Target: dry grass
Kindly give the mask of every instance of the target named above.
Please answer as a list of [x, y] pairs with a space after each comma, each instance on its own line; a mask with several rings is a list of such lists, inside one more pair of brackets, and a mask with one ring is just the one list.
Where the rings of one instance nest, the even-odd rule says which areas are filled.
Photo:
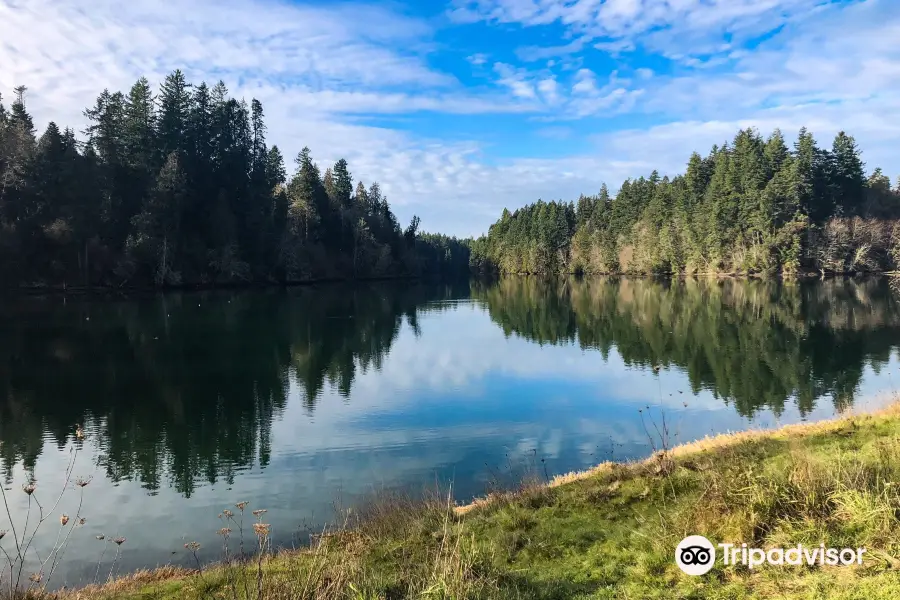
[[[583, 480], [607, 475], [616, 472], [633, 474], [651, 468], [656, 469], [662, 460], [682, 457], [719, 450], [762, 439], [778, 439], [799, 438], [842, 430], [849, 423], [860, 418], [881, 418], [900, 417], [900, 401], [887, 403], [883, 408], [868, 412], [855, 412], [851, 410], [833, 419], [814, 422], [786, 425], [774, 430], [754, 429], [718, 434], [677, 445], [667, 450], [658, 452], [640, 461], [629, 463], [606, 461], [586, 470], [570, 472], [554, 476], [546, 485], [552, 488]], [[498, 493], [475, 499], [468, 504], [455, 507], [456, 512], [461, 515], [495, 502], [508, 500], [509, 494]]]
[[[544, 483], [533, 477], [516, 490], [500, 491], [464, 507], [453, 506], [449, 491], [435, 491], [418, 498], [396, 493], [379, 493], [316, 536], [308, 549], [272, 554], [263, 538], [249, 557], [203, 568], [203, 572], [172, 567], [136, 573], [107, 584], [35, 597], [67, 599], [165, 599], [296, 600], [430, 599], [673, 598], [748, 599], [752, 598], [875, 599], [900, 597], [900, 515], [900, 491], [893, 484], [900, 476], [900, 403], [871, 414], [848, 414], [830, 421], [789, 426], [773, 431], [751, 431], [720, 435], [666, 449], [645, 460], [631, 463], [604, 463], [588, 471], [563, 475]], [[746, 568], [717, 566], [706, 577], [692, 578], [678, 572], [672, 557], [674, 546], [687, 534], [702, 534], [713, 540], [743, 540], [764, 547], [826, 543], [837, 547], [865, 545], [872, 559], [860, 568], [772, 568], [748, 572]], [[257, 527], [261, 536], [269, 535], [266, 527]]]
[[156, 584], [190, 577], [196, 574], [196, 570], [169, 565], [151, 569], [140, 570], [118, 578], [104, 584], [94, 584], [76, 589], [68, 590], [64, 589], [59, 591], [55, 596], [60, 600], [86, 600], [103, 595], [113, 595], [120, 594]]

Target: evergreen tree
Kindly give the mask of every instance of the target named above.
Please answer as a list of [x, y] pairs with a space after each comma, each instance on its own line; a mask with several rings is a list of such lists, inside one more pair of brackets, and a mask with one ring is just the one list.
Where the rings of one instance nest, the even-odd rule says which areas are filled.
[[332, 171], [334, 180], [334, 192], [337, 200], [341, 208], [346, 209], [350, 207], [353, 191], [352, 178], [348, 169], [348, 165], [346, 160], [340, 158], [335, 164]]
[[856, 215], [862, 212], [865, 199], [865, 180], [864, 165], [860, 157], [860, 152], [857, 147], [854, 138], [841, 131], [835, 138], [832, 146], [833, 168], [831, 174], [831, 188], [835, 197], [834, 204], [843, 214], [849, 216]]
[[158, 99], [159, 105], [159, 153], [163, 161], [167, 159], [172, 152], [183, 152], [187, 146], [185, 135], [188, 129], [188, 120], [191, 106], [189, 86], [182, 71], [177, 70], [166, 77], [161, 87]]
[[146, 78], [139, 79], [126, 94], [104, 90], [85, 114], [89, 123], [82, 143], [72, 130], [50, 123], [37, 140], [21, 86], [8, 109], [0, 100], [0, 276], [11, 285], [162, 285], [244, 281], [272, 282], [327, 278], [460, 273], [469, 266], [480, 273], [665, 272], [708, 270], [767, 272], [886, 270], [900, 267], [896, 238], [900, 194], [878, 168], [867, 178], [854, 138], [840, 132], [829, 150], [821, 150], [805, 128], [790, 151], [778, 129], [764, 140], [755, 129], [740, 130], [731, 143], [713, 147], [705, 157], [693, 152], [684, 174], [671, 178], [656, 171], [624, 181], [613, 198], [605, 184], [596, 196], [580, 196], [576, 202], [538, 201], [511, 212], [506, 208], [482, 239], [463, 240], [422, 232], [417, 216], [403, 229], [378, 183], [354, 185], [348, 163], [341, 158], [322, 177], [307, 148], [298, 155], [296, 172], [288, 179], [280, 149], [267, 146], [263, 104], [230, 98], [225, 84], [191, 86], [179, 70], [167, 76], [156, 99]]
[[[792, 152], [778, 129], [764, 140], [753, 128], [739, 131], [731, 143], [715, 146], [705, 158], [693, 152], [683, 176], [663, 177], [657, 172], [623, 182], [613, 200], [604, 190], [598, 198], [581, 196], [575, 204], [537, 202], [510, 213], [506, 209], [484, 237], [471, 242], [471, 263], [479, 272], [589, 272], [668, 272], [723, 271], [749, 273], [795, 272], [810, 269], [848, 271], [892, 268], [900, 253], [890, 249], [896, 224], [875, 219], [900, 218], [900, 199], [879, 170], [866, 182], [859, 151], [850, 135], [838, 134], [831, 151], [819, 150], [811, 133], [802, 129]], [[869, 220], [848, 218], [865, 214]]]
[[124, 163], [137, 172], [152, 172], [155, 159], [156, 141], [156, 114], [153, 97], [149, 81], [145, 78], [141, 78], [132, 86], [124, 105], [122, 145], [125, 152]]
[[177, 284], [181, 282], [180, 273], [172, 266], [177, 264], [180, 229], [186, 185], [184, 173], [179, 163], [178, 152], [173, 150], [169, 155], [157, 178], [156, 186], [145, 202], [142, 211], [133, 218], [134, 233], [128, 240], [128, 251], [140, 265], [148, 269], [156, 285]]
[[782, 169], [785, 163], [789, 158], [789, 152], [782, 133], [780, 129], [775, 129], [766, 141], [765, 150], [765, 155], [767, 166], [768, 176], [771, 178]]

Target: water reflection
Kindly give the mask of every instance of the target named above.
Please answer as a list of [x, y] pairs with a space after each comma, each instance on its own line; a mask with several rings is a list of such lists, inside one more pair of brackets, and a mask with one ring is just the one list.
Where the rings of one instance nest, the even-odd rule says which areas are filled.
[[[48, 436], [62, 449], [79, 422], [98, 432], [102, 467], [110, 480], [137, 479], [150, 491], [165, 483], [189, 496], [197, 480], [232, 482], [236, 472], [257, 461], [264, 467], [271, 460], [271, 423], [284, 410], [290, 377], [297, 381], [306, 410], [312, 411], [327, 384], [349, 399], [356, 374], [380, 370], [404, 320], [418, 337], [421, 314], [450, 309], [470, 295], [470, 285], [445, 286], [387, 284], [352, 288], [337, 286], [269, 292], [174, 294], [136, 300], [97, 301], [30, 297], [5, 306], [0, 342], [0, 457], [5, 474], [17, 460], [32, 470]], [[764, 407], [780, 414], [791, 399], [804, 415], [824, 396], [838, 408], [851, 405], [866, 364], [881, 368], [900, 338], [900, 306], [884, 280], [837, 280], [808, 284], [754, 281], [560, 280], [514, 278], [488, 284], [472, 282], [471, 295], [504, 331], [541, 344], [577, 344], [581, 349], [598, 351], [605, 361], [615, 352], [628, 367], [674, 366], [686, 372], [693, 394], [707, 389], [747, 417]], [[462, 338], [455, 352], [479, 352]]]
[[302, 387], [304, 404], [311, 412], [327, 383], [348, 397], [357, 370], [379, 369], [404, 319], [415, 329], [419, 312], [431, 310], [426, 303], [461, 293], [448, 286], [385, 285], [357, 288], [336, 286], [255, 293], [214, 293], [174, 294], [136, 300], [94, 301], [66, 298], [21, 298], [5, 306], [0, 341], [0, 465], [6, 475], [18, 460], [31, 472], [42, 450], [45, 434], [63, 448], [79, 423], [98, 433], [100, 464], [109, 480], [137, 479], [149, 490], [157, 490], [164, 481], [189, 497], [197, 480], [232, 482], [236, 472], [258, 460], [265, 467], [271, 458], [270, 424], [284, 409], [290, 376]]
[[762, 407], [781, 414], [787, 401], [794, 399], [802, 415], [812, 410], [818, 398], [827, 397], [839, 409], [851, 405], [861, 380], [864, 365], [869, 364], [876, 370], [887, 363], [900, 338], [900, 306], [885, 280], [831, 280], [806, 284], [763, 281], [654, 280], [648, 279], [546, 281], [533, 279], [505, 279], [492, 286], [477, 286], [472, 294], [486, 305], [493, 320], [509, 335], [514, 333], [534, 342], [554, 344], [576, 343], [582, 348], [600, 351], [605, 360], [615, 351], [628, 366], [673, 366], [685, 370], [694, 394], [704, 388], [734, 406], [740, 415], [751, 417]]
[[[33, 475], [42, 493], [60, 480], [77, 423], [89, 432], [75, 474], [96, 476], [88, 489], [90, 530], [84, 544], [100, 533], [129, 536], [121, 568], [136, 568], [184, 558], [183, 542], [194, 539], [210, 547], [218, 546], [216, 514], [240, 499], [268, 509], [277, 543], [289, 543], [299, 527], [324, 521], [337, 499], [346, 504], [378, 487], [409, 487], [450, 480], [459, 501], [483, 492], [489, 481], [521, 471], [531, 461], [546, 475], [586, 467], [609, 458], [632, 458], [648, 454], [649, 443], [636, 411], [649, 405], [669, 411], [677, 442], [719, 431], [823, 417], [892, 389], [890, 372], [898, 367], [893, 351], [900, 341], [900, 306], [884, 280], [837, 280], [807, 284], [749, 281], [562, 280], [510, 279], [488, 284], [436, 285], [405, 283], [243, 292], [191, 293], [111, 300], [19, 298], [0, 305], [0, 467], [10, 491]], [[64, 567], [68, 585], [93, 575], [96, 563], [73, 551]], [[27, 497], [18, 491], [11, 508], [14, 519], [24, 515]], [[75, 514], [65, 498], [59, 509]]]

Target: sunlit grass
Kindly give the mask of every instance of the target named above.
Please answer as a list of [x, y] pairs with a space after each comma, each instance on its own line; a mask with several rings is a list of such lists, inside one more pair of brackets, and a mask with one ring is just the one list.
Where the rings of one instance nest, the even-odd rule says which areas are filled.
[[[731, 598], [885, 599], [900, 597], [900, 430], [900, 410], [896, 406], [877, 415], [850, 416], [831, 422], [786, 427], [775, 432], [749, 432], [706, 439], [630, 465], [608, 463], [586, 473], [561, 476], [548, 485], [529, 484], [509, 493], [498, 493], [467, 508], [453, 506], [447, 495], [437, 493], [418, 499], [387, 493], [345, 515], [345, 521], [316, 537], [309, 549], [275, 554], [250, 550], [251, 558], [192, 571], [181, 569], [143, 572], [105, 585], [60, 594], [62, 598], [180, 598], [352, 600], [406, 598], [472, 599], [633, 598]], [[765, 566], [755, 569], [720, 564], [704, 577], [685, 576], [674, 564], [674, 547], [689, 534], [701, 534], [716, 542], [743, 542], [762, 547], [807, 545], [868, 548], [864, 565], [851, 567]]]

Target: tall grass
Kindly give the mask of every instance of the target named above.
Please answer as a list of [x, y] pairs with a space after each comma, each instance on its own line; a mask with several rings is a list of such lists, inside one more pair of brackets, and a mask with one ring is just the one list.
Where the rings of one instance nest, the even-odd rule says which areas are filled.
[[895, 439], [874, 441], [866, 450], [829, 450], [802, 448], [791, 449], [788, 456], [774, 465], [757, 466], [737, 449], [719, 457], [741, 467], [711, 469], [707, 478], [709, 485], [696, 509], [688, 517], [692, 523], [727, 520], [741, 525], [737, 530], [745, 539], [761, 545], [819, 541], [825, 536], [847, 545], [882, 546], [900, 539], [900, 490], [897, 485], [900, 474], [900, 446]]
[[[27, 496], [27, 509], [18, 526], [11, 509], [13, 488], [8, 491], [0, 485], [0, 498], [3, 504], [3, 510], [9, 522], [9, 529], [0, 529], [0, 551], [6, 564], [4, 569], [0, 570], [0, 592], [10, 598], [41, 595], [51, 586], [53, 578], [77, 530], [83, 527], [88, 519], [83, 514], [85, 488], [91, 483], [91, 477], [74, 477], [73, 473], [85, 438], [84, 430], [80, 426], [75, 429], [74, 440], [60, 486], [47, 492], [35, 481], [29, 478], [21, 487], [21, 492]], [[49, 549], [38, 549], [37, 542], [39, 532], [52, 524], [58, 522], [55, 540]], [[78, 504], [74, 515], [57, 512], [64, 494], [75, 489], [78, 494]], [[40, 499], [47, 493], [52, 500], [46, 505]], [[126, 538], [117, 538], [114, 542], [120, 547]]]
[[[742, 433], [679, 447], [669, 445], [670, 424], [647, 417], [646, 430], [657, 437], [657, 452], [647, 460], [628, 464], [607, 464], [582, 477], [570, 476], [548, 483], [539, 461], [517, 489], [497, 489], [468, 511], [454, 505], [451, 490], [434, 489], [417, 496], [383, 490], [353, 508], [338, 510], [338, 518], [311, 537], [308, 546], [297, 550], [275, 550], [266, 510], [243, 501], [222, 512], [221, 547], [210, 550], [193, 541], [184, 545], [197, 567], [146, 572], [79, 590], [77, 598], [221, 598], [227, 600], [355, 600], [409, 598], [451, 600], [507, 598], [622, 597], [716, 597], [699, 578], [684, 580], [671, 558], [674, 547], [687, 534], [702, 534], [719, 541], [743, 541], [759, 547], [813, 546], [866, 547], [877, 564], [866, 564], [859, 575], [877, 577], [881, 565], [900, 567], [900, 410], [887, 419], [846, 417], [835, 423], [786, 428], [777, 432]], [[769, 597], [785, 585], [781, 575], [749, 574], [737, 567], [716, 568], [709, 578], [733, 586], [727, 598]], [[794, 571], [792, 575], [821, 591], [834, 582], [813, 569]], [[47, 584], [16, 587], [9, 594], [42, 596]], [[54, 548], [64, 547], [72, 532], [67, 528]], [[676, 583], [684, 588], [665, 596]]]

